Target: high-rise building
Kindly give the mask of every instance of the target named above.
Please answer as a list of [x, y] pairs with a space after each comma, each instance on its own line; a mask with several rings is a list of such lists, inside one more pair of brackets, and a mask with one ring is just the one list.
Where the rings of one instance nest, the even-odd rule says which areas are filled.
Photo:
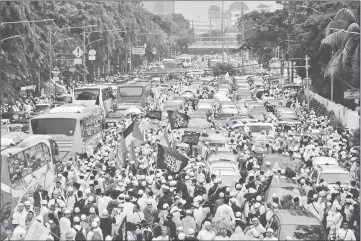
[[222, 17], [223, 19], [223, 27], [226, 29], [230, 27], [231, 25], [231, 14], [229, 11], [225, 10], [223, 12], [223, 18], [222, 15], [222, 11], [220, 7], [213, 5], [209, 7], [208, 12], [208, 17], [210, 21], [212, 26], [214, 26], [215, 30], [221, 30], [222, 28]]
[[175, 13], [175, 1], [165, 0], [161, 0], [163, 1], [143, 1], [143, 7], [149, 11], [150, 12], [154, 14], [162, 15], [162, 16], [166, 15], [170, 15], [174, 13]]
[[238, 25], [237, 24], [238, 20], [242, 15], [242, 10], [244, 14], [250, 11], [249, 10], [248, 5], [243, 2], [235, 2], [231, 4], [228, 10], [231, 14], [231, 22], [232, 26]]

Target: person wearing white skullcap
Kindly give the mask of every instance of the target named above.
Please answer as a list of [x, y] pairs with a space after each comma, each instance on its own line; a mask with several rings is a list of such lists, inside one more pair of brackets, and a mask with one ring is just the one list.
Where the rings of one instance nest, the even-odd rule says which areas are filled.
[[347, 221], [344, 221], [342, 224], [341, 228], [337, 229], [336, 234], [336, 240], [351, 241], [356, 240], [355, 234], [353, 230], [349, 228], [349, 225]]
[[187, 236], [189, 235], [188, 231], [189, 229], [193, 229], [196, 230], [197, 228], [197, 226], [194, 217], [192, 215], [192, 210], [187, 209], [186, 212], [186, 216], [181, 220], [182, 222], [183, 230], [185, 235]]
[[212, 226], [211, 222], [207, 221], [203, 224], [202, 230], [198, 233], [197, 238], [200, 241], [214, 240], [214, 239], [216, 236], [215, 232], [212, 230]]
[[218, 207], [216, 210], [215, 216], [214, 217], [224, 221], [224, 222], [228, 222], [235, 221], [235, 218], [234, 213], [232, 209], [228, 204], [229, 200], [225, 199], [222, 204], [223, 205], [218, 206]]
[[[76, 215], [73, 219], [73, 228], [72, 228], [75, 234], [76, 232], [76, 235], [74, 235], [79, 237], [77, 238], [81, 237], [84, 238], [85, 241], [86, 235], [86, 231], [80, 224], [81, 220], [82, 219], [77, 216]], [[83, 237], [81, 235], [82, 233]]]
[[12, 222], [12, 230], [13, 230], [11, 239], [9, 240], [23, 240], [25, 238], [26, 230], [19, 225], [19, 221], [17, 219], [13, 219]]
[[103, 240], [103, 236], [102, 232], [99, 231], [98, 227], [98, 223], [94, 221], [91, 224], [91, 230], [87, 235], [86, 240]]

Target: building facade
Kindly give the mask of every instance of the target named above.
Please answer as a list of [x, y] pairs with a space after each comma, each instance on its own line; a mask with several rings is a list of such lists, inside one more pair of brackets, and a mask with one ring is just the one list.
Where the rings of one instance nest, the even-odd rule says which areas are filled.
[[143, 7], [150, 12], [154, 14], [165, 16], [166, 15], [170, 15], [174, 13], [175, 13], [175, 1], [163, 0], [161, 1], [143, 1]]

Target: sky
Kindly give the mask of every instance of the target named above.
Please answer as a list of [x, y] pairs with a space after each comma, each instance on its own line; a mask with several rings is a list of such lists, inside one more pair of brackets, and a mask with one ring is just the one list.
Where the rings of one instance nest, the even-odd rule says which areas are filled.
[[[222, 5], [222, 1], [175, 1], [175, 11], [176, 13], [180, 13], [184, 15], [186, 19], [192, 20], [196, 19], [207, 20], [208, 18], [208, 8], [212, 5], [216, 5], [220, 7], [221, 9]], [[272, 9], [277, 7], [277, 5], [275, 1], [244, 1], [247, 5], [251, 11], [256, 10], [258, 5], [262, 4], [267, 5], [272, 5]], [[228, 11], [228, 7], [235, 1], [231, 1], [227, 0], [228, 1], [224, 1], [224, 9]]]

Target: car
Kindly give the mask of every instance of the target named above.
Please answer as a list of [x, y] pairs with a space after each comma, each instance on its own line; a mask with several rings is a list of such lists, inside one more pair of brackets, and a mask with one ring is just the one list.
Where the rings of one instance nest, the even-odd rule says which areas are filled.
[[289, 241], [290, 240], [327, 240], [327, 234], [325, 229], [322, 224], [312, 213], [308, 211], [298, 210], [277, 210], [273, 215], [268, 222], [265, 229], [272, 228], [274, 231], [274, 236], [280, 240], [286, 240], [286, 237], [290, 237]]
[[310, 173], [310, 179], [315, 185], [319, 185], [320, 184], [320, 180], [322, 179], [328, 184], [328, 188], [332, 190], [338, 180], [341, 184], [341, 188], [349, 185], [353, 179], [350, 173], [344, 168], [340, 166], [336, 165], [332, 165], [328, 164], [325, 165], [318, 165], [314, 166]]
[[228, 187], [234, 187], [234, 185], [238, 182], [241, 177], [240, 172], [238, 167], [237, 156], [230, 152], [224, 151], [219, 151], [214, 154], [209, 155], [207, 162], [209, 166], [211, 174], [215, 174], [217, 177], [221, 179], [223, 184]]
[[264, 197], [266, 202], [272, 202], [272, 197], [275, 193], [278, 196], [281, 201], [282, 204], [283, 199], [286, 195], [290, 195], [293, 197], [299, 197], [299, 198], [306, 195], [304, 191], [300, 186], [297, 181], [291, 178], [287, 178], [273, 177], [271, 182], [265, 193]]
[[222, 114], [233, 114], [235, 115], [239, 113], [237, 108], [236, 107], [234, 108], [229, 107], [225, 108], [222, 108], [221, 113]]
[[323, 156], [319, 157], [313, 157], [312, 160], [312, 164], [313, 166], [320, 165], [339, 165], [338, 161], [334, 158], [332, 157]]
[[209, 111], [213, 111], [213, 106], [211, 102], [199, 102], [196, 109], [198, 110], [196, 111], [202, 111], [206, 112]]
[[36, 116], [41, 114], [46, 113], [55, 106], [53, 105], [55, 104], [50, 104], [50, 103], [48, 104], [39, 104], [35, 105], [35, 107], [32, 113], [32, 116]]

